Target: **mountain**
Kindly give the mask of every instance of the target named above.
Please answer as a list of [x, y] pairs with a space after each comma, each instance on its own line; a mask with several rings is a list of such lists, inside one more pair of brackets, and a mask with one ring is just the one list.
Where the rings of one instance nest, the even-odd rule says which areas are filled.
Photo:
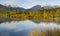
[[20, 7], [12, 7], [10, 6], [8, 7], [0, 4], [0, 11], [5, 11], [16, 10], [26, 10], [24, 8]]
[[26, 10], [24, 8], [20, 7], [7, 7], [11, 10]]
[[52, 9], [54, 7], [47, 5], [49, 6], [45, 6], [42, 8], [47, 9]]
[[39, 10], [43, 10], [44, 8], [39, 5], [37, 5], [31, 8], [27, 10], [29, 11], [34, 11]]
[[23, 10], [30, 11], [34, 11], [46, 9], [51, 9], [56, 7], [58, 6], [53, 7], [48, 5], [49, 6], [43, 6], [43, 7], [39, 5], [34, 6], [31, 8], [27, 9], [20, 7], [12, 7], [10, 4], [8, 7], [4, 5], [1, 5], [0, 3], [0, 11], [6, 11], [17, 10]]
[[7, 7], [0, 4], [0, 11], [4, 11], [9, 9]]

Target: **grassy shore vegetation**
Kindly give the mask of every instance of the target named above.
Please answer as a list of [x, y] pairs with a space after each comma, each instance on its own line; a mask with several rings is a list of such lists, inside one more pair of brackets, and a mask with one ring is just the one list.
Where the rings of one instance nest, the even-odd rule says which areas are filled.
[[32, 32], [29, 33], [28, 36], [60, 36], [60, 29], [55, 28], [53, 29], [52, 29], [40, 30], [33, 29]]
[[37, 23], [44, 22], [51, 22], [60, 23], [60, 8], [56, 8], [52, 9], [47, 9], [34, 11], [25, 11], [19, 10], [15, 10], [7, 11], [9, 10], [5, 11], [0, 11], [0, 24], [1, 22], [12, 21], [17, 21], [28, 20], [32, 20], [32, 21]]

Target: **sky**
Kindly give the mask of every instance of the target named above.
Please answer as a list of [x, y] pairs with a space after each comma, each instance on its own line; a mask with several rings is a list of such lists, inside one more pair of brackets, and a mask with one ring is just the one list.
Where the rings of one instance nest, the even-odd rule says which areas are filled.
[[20, 7], [26, 8], [27, 9], [32, 7], [36, 5], [42, 5], [43, 6], [47, 4], [48, 5], [60, 5], [60, 0], [0, 0], [0, 4], [4, 4], [3, 5], [5, 4], [16, 5]]

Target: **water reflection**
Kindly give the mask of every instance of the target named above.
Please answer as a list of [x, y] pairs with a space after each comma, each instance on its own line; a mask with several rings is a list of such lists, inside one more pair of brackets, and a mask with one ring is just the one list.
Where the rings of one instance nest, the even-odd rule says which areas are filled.
[[36, 28], [37, 29], [43, 29], [44, 30], [48, 28], [51, 29], [56, 28], [60, 28], [60, 25], [58, 25], [55, 23], [44, 23], [42, 22], [38, 24], [31, 22], [33, 21], [26, 20], [26, 21], [14, 22], [14, 21], [10, 23], [6, 22], [7, 23], [1, 23], [0, 26], [0, 36], [27, 36], [28, 34], [31, 30]]

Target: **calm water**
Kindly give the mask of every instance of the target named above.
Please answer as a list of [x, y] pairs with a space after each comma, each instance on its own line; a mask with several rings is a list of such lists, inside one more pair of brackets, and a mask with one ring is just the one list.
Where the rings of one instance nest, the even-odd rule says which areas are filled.
[[28, 34], [31, 30], [36, 28], [37, 29], [43, 29], [44, 30], [48, 28], [51, 29], [56, 28], [60, 28], [60, 25], [58, 25], [55, 23], [44, 23], [42, 22], [38, 24], [31, 22], [33, 21], [25, 20], [27, 21], [22, 21], [16, 22], [12, 21], [11, 23], [5, 22], [7, 23], [1, 23], [0, 26], [0, 36], [27, 36]]

